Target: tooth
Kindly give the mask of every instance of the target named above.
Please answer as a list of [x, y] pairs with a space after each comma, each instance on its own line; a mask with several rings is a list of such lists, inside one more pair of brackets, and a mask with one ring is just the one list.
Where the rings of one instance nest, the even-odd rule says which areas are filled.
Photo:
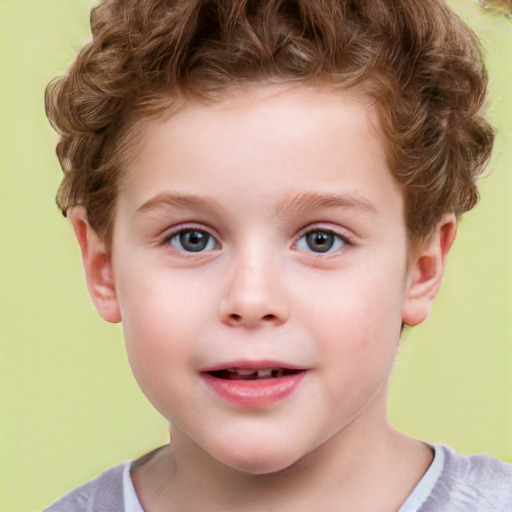
[[257, 371], [258, 377], [265, 378], [271, 377], [272, 373], [272, 369], [258, 369]]
[[254, 374], [256, 370], [252, 369], [244, 369], [240, 368], [242, 369], [237, 369], [236, 372], [237, 373], [242, 376], [249, 376]]

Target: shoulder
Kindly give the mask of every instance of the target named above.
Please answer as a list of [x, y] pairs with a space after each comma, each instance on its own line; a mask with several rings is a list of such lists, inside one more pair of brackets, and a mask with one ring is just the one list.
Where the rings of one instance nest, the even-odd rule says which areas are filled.
[[124, 510], [123, 485], [123, 473], [126, 463], [114, 467], [106, 471], [96, 478], [73, 490], [46, 508], [44, 512], [90, 512], [100, 510], [103, 512], [120, 512]]
[[423, 504], [419, 512], [447, 511], [452, 512], [472, 512], [477, 510], [481, 512], [512, 512], [512, 464], [505, 463], [487, 455], [462, 456], [446, 446], [439, 446], [435, 449], [442, 451], [444, 458], [443, 469], [429, 497]]

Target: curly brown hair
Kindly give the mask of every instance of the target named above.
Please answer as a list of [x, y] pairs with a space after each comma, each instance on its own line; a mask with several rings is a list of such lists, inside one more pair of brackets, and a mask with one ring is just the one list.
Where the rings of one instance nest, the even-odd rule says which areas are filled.
[[458, 216], [473, 207], [478, 199], [476, 181], [489, 157], [494, 134], [484, 115], [487, 78], [477, 37], [442, 0], [105, 0], [91, 12], [92, 41], [83, 48], [65, 76], [50, 82], [46, 92], [47, 117], [60, 135], [57, 153], [65, 175], [56, 199], [64, 214], [70, 206], [84, 205], [92, 228], [109, 241], [115, 214], [115, 199], [126, 157], [134, 147], [134, 134], [141, 120], [167, 112], [172, 106], [191, 98], [203, 101], [218, 101], [230, 90], [256, 84], [284, 83], [321, 84], [343, 90], [354, 88], [375, 104], [385, 140], [390, 170], [404, 187], [408, 235], [413, 242], [428, 236], [443, 214], [451, 211]]

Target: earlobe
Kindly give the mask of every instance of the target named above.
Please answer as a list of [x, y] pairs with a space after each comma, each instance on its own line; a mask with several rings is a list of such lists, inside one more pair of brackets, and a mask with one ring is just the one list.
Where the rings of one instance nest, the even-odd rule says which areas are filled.
[[116, 323], [121, 321], [120, 309], [117, 299], [114, 276], [111, 261], [111, 253], [105, 243], [88, 223], [85, 208], [81, 207], [74, 207], [69, 210], [67, 215], [72, 225], [81, 250], [83, 264], [88, 290], [94, 305], [100, 316], [109, 322]]
[[411, 326], [417, 325], [424, 321], [428, 316], [441, 285], [448, 253], [455, 239], [457, 224], [455, 216], [451, 214], [445, 214], [430, 237], [414, 254], [409, 265], [402, 315], [402, 319], [405, 324]]

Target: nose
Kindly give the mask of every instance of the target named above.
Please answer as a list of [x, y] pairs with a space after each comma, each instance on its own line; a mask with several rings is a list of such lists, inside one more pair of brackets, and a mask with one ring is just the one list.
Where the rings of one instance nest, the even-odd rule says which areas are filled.
[[289, 306], [279, 273], [276, 265], [269, 261], [254, 258], [248, 261], [247, 259], [234, 267], [228, 277], [225, 292], [220, 305], [220, 316], [222, 323], [230, 326], [252, 328], [263, 326], [279, 326], [286, 322], [289, 316]]

